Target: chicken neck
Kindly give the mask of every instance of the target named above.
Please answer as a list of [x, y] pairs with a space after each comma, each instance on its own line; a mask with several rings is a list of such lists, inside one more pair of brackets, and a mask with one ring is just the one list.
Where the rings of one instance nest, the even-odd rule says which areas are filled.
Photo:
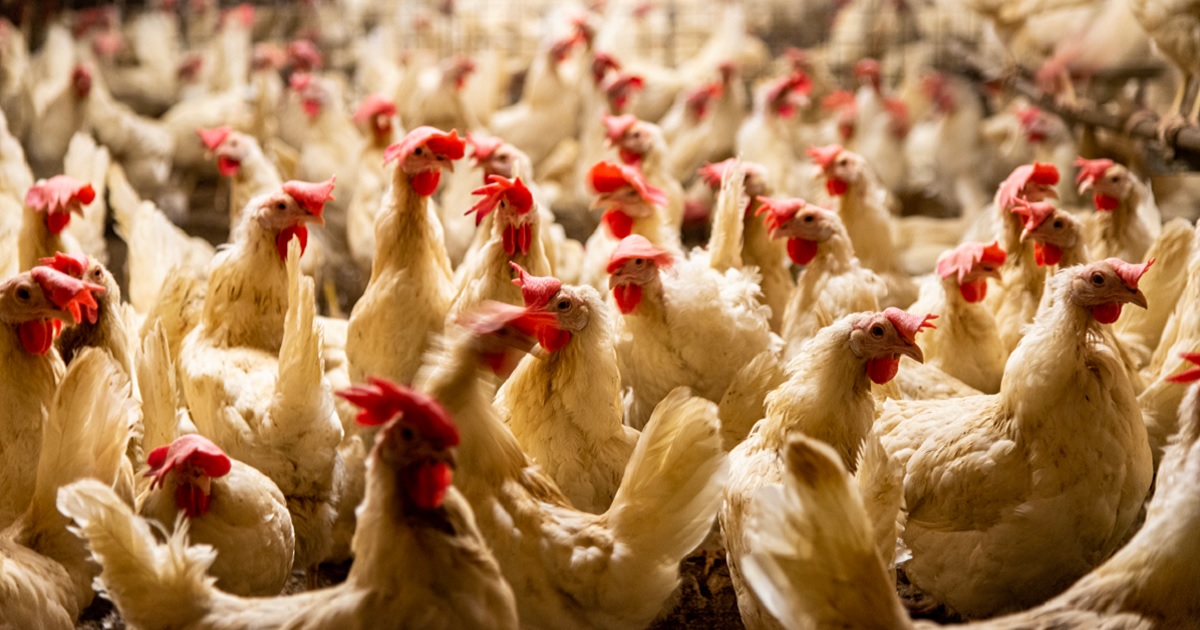
[[846, 232], [857, 256], [862, 262], [864, 266], [879, 272], [891, 271], [896, 259], [896, 254], [890, 235], [889, 215], [886, 209], [882, 207], [882, 191], [864, 174], [860, 179], [849, 184], [838, 205], [837, 212], [844, 224]]
[[125, 371], [127, 376], [133, 378], [135, 368], [131, 351], [133, 345], [120, 308], [121, 292], [115, 282], [105, 282], [106, 291], [95, 298], [98, 306], [96, 323], [82, 322], [75, 326], [65, 328], [60, 335], [57, 344], [64, 362], [69, 365], [79, 352], [88, 347], [95, 347], [105, 349]]
[[5, 323], [0, 326], [0, 365], [5, 366], [6, 374], [0, 380], [0, 452], [0, 473], [6, 481], [4, 496], [0, 498], [0, 531], [26, 508], [33, 494], [37, 470], [38, 454], [41, 448], [43, 424], [64, 370], [62, 361], [53, 349], [43, 356], [27, 352], [20, 341], [17, 324]]
[[394, 170], [389, 202], [376, 219], [376, 238], [377, 248], [372, 270], [371, 282], [375, 283], [384, 272], [394, 272], [419, 266], [436, 265], [446, 278], [451, 278], [450, 264], [440, 224], [428, 206], [428, 198], [417, 194], [410, 183], [409, 177], [398, 165]]
[[236, 226], [240, 223], [242, 214], [249, 201], [258, 195], [270, 193], [279, 189], [283, 182], [276, 168], [269, 161], [257, 143], [249, 140], [245, 143], [249, 148], [231, 182], [230, 203], [230, 216], [231, 226]]
[[44, 215], [25, 206], [18, 242], [19, 271], [26, 271], [38, 265], [41, 258], [51, 258], [58, 252], [67, 252], [61, 234], [53, 234], [47, 225]]
[[273, 354], [278, 353], [282, 340], [288, 299], [286, 266], [279, 258], [275, 235], [261, 226], [252, 216], [244, 215], [233, 236], [233, 245], [217, 255], [213, 262], [202, 318], [208, 337], [219, 347], [254, 347]]
[[789, 436], [799, 432], [824, 441], [834, 447], [850, 470], [854, 469], [860, 444], [871, 428], [874, 418], [874, 404], [864, 360], [855, 355], [848, 345], [852, 324], [845, 318], [819, 331], [817, 336], [805, 343], [800, 352], [787, 366], [792, 375], [785, 384], [766, 397], [766, 415], [760, 428], [761, 442], [764, 448], [780, 450], [785, 447]]

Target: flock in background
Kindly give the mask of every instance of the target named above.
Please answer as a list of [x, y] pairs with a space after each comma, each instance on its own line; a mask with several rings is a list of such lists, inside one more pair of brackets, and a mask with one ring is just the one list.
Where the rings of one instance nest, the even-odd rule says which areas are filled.
[[[977, 29], [967, 34], [939, 2], [871, 0], [802, 4], [804, 15], [828, 17], [819, 45], [774, 50], [761, 38], [780, 2], [523, 4], [508, 12], [447, 2], [425, 7], [353, 0], [253, 7], [198, 1], [40, 13], [0, 25], [0, 615], [0, 628], [74, 628], [100, 592], [131, 628], [639, 628], [664, 623], [680, 605], [681, 566], [692, 561], [709, 585], [726, 569], [746, 628], [905, 628], [949, 620], [993, 628], [1183, 628], [1200, 626], [1200, 397], [1200, 294], [1199, 191], [1190, 180], [1151, 187], [1136, 145], [1118, 134], [1074, 126], [999, 87], [939, 71], [947, 32], [971, 37], [988, 68], [1027, 67], [1064, 108], [1159, 111], [1164, 143], [1196, 120], [1200, 5], [1186, 0], [964, 3]], [[706, 11], [704, 39], [672, 47], [673, 65], [651, 46]], [[1125, 63], [1155, 57], [1168, 71], [1151, 81], [1103, 79]], [[346, 579], [329, 585], [317, 567], [349, 563]]]

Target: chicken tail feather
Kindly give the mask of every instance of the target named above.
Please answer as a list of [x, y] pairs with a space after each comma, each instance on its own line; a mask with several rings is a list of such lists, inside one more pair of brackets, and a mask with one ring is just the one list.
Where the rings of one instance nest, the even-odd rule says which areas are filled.
[[836, 452], [824, 443], [804, 436], [796, 436], [786, 448], [787, 476], [783, 486], [768, 486], [757, 493], [751, 506], [751, 519], [747, 528], [752, 552], [740, 560], [745, 579], [768, 610], [788, 629], [825, 627], [910, 628], [910, 622], [894, 590], [894, 583], [877, 553], [875, 531], [851, 479]]
[[723, 445], [727, 451], [731, 450], [744, 439], [757, 421], [765, 417], [765, 396], [783, 383], [786, 378], [781, 362], [774, 350], [765, 350], [738, 371], [723, 395], [718, 407]]
[[722, 272], [732, 268], [740, 269], [743, 263], [741, 254], [743, 235], [743, 210], [746, 204], [741, 163], [736, 161], [724, 170], [720, 188], [714, 208], [712, 234], [710, 240], [710, 266], [714, 269]]
[[59, 491], [58, 508], [77, 523], [72, 530], [88, 542], [95, 558], [101, 566], [100, 582], [126, 622], [132, 626], [149, 629], [183, 627], [202, 616], [214, 595], [214, 580], [205, 573], [217, 556], [212, 548], [205, 545], [187, 547], [187, 520], [182, 518], [165, 544], [158, 544], [148, 522], [138, 516], [109, 488], [93, 480], [81, 480]]

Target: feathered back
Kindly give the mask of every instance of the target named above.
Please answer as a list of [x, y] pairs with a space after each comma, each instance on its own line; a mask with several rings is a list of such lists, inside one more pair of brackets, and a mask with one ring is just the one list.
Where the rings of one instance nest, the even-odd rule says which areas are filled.
[[783, 486], [767, 486], [756, 495], [751, 507], [752, 520], [748, 526], [749, 548], [756, 550], [742, 558], [742, 570], [748, 583], [769, 611], [789, 630], [837, 627], [872, 628], [907, 628], [908, 618], [894, 592], [893, 582], [877, 552], [875, 534], [867, 513], [837, 452], [818, 440], [798, 435], [789, 443], [786, 451], [787, 475]]
[[139, 355], [137, 369], [142, 404], [144, 427], [143, 451], [148, 453], [161, 446], [169, 444], [178, 436], [178, 413], [187, 413], [177, 409], [178, 393], [175, 367], [172, 360], [166, 335], [160, 322], [156, 322], [142, 343], [142, 351]]

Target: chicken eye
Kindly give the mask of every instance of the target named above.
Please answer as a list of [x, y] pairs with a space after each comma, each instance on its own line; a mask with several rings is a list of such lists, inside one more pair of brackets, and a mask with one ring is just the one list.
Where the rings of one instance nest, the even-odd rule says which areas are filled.
[[566, 299], [561, 299], [557, 305], [558, 310], [563, 311], [568, 310], [571, 305], [570, 301]]
[[806, 223], [810, 223], [815, 220], [814, 216], [810, 215], [806, 215], [802, 220]]
[[1062, 220], [1055, 220], [1053, 223], [1053, 228], [1056, 229], [1060, 229], [1064, 226]]
[[280, 201], [275, 204], [275, 208], [280, 211], [285, 211], [287, 206], [285, 202]]
[[408, 427], [403, 427], [401, 430], [401, 436], [403, 440], [407, 441], [411, 441], [414, 436], [412, 429]]
[[640, 266], [644, 264], [644, 260], [641, 258], [635, 258], [634, 261], [635, 265]]
[[1104, 285], [1104, 279], [1103, 275], [1098, 272], [1091, 275], [1091, 281], [1093, 285], [1100, 286]]
[[881, 338], [884, 334], [884, 330], [882, 326], [877, 324], [871, 328], [871, 333], [874, 337]]
[[16, 292], [16, 297], [21, 301], [27, 301], [31, 299], [32, 295], [30, 291], [27, 287], [19, 287]]
[[423, 149], [422, 147], [418, 147], [413, 151], [414, 155], [419, 156], [423, 155]]
[[102, 270], [99, 268], [97, 268], [93, 270], [92, 275], [94, 278], [100, 279], [102, 276]]

